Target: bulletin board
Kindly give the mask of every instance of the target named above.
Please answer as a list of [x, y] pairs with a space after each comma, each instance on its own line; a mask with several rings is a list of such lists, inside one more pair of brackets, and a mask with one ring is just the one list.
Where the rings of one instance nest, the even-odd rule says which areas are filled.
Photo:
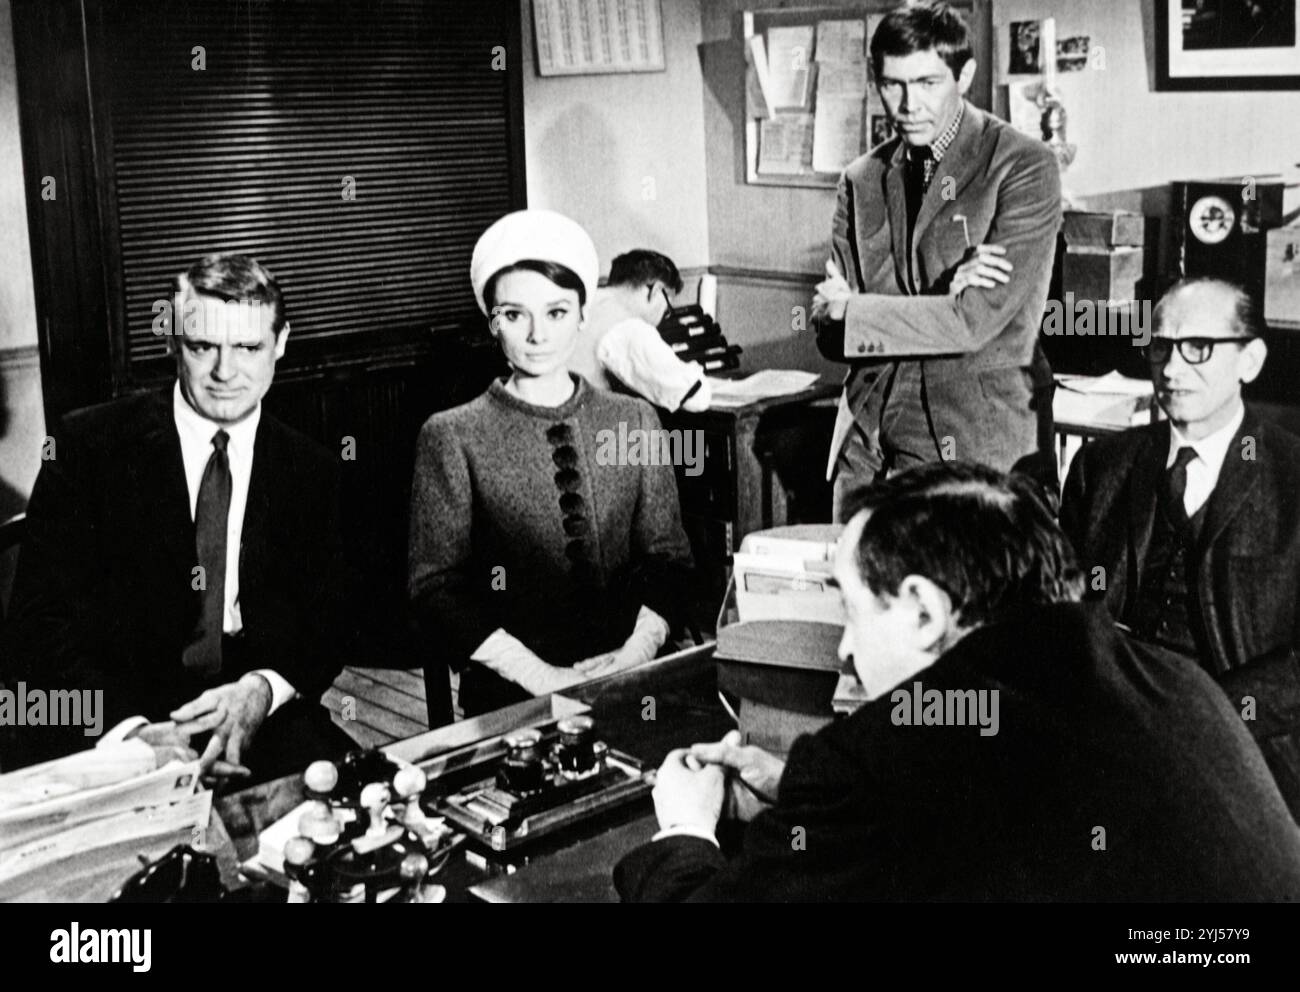
[[[850, 6], [805, 7], [747, 11], [741, 15], [746, 67], [745, 133], [746, 179], [749, 184], [834, 188], [844, 167], [859, 155], [892, 136], [879, 95], [871, 80], [867, 54], [870, 38], [883, 15], [898, 4], [882, 0]], [[989, 108], [991, 100], [989, 61], [991, 34], [990, 4], [985, 0], [951, 4], [968, 20], [978, 69], [968, 98], [978, 106]]]

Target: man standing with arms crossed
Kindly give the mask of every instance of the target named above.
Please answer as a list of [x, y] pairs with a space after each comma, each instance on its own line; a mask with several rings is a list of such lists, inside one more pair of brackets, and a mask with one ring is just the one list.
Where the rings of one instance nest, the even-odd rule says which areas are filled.
[[1060, 171], [1052, 150], [964, 101], [977, 69], [966, 24], [944, 3], [927, 3], [897, 9], [884, 18], [869, 45], [873, 73], [896, 137], [849, 164], [840, 180], [828, 278], [817, 286], [813, 313], [820, 351], [830, 359], [850, 363], [832, 441], [828, 477], [834, 481], [836, 520], [846, 494], [890, 472], [925, 462], [958, 458], [1007, 470], [1039, 448], [1031, 366], [1046, 371], [1037, 344], [1061, 218]]

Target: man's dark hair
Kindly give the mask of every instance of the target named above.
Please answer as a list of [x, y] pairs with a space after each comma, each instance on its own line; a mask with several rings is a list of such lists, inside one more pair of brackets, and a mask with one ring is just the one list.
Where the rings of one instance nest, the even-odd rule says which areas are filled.
[[1153, 310], [1154, 333], [1160, 333], [1167, 300], [1186, 289], [1202, 287], [1219, 289], [1231, 298], [1232, 305], [1232, 332], [1234, 336], [1255, 338], [1263, 336], [1265, 324], [1259, 302], [1252, 294], [1239, 284], [1215, 277], [1188, 277], [1173, 283], [1160, 298]]
[[496, 305], [496, 289], [499, 279], [509, 273], [516, 271], [531, 271], [543, 276], [560, 287], [577, 293], [580, 305], [586, 305], [586, 288], [581, 278], [571, 268], [552, 261], [531, 259], [524, 259], [504, 267], [493, 274], [486, 282], [483, 293], [485, 303], [489, 311]]
[[938, 462], [922, 465], [869, 487], [845, 506], [855, 514], [862, 509], [871, 509], [857, 548], [856, 563], [865, 585], [876, 595], [896, 595], [905, 576], [924, 575], [947, 592], [963, 626], [972, 627], [999, 621], [1026, 607], [1076, 601], [1082, 597], [1084, 581], [1073, 550], [1030, 479], [1014, 474], [1008, 476], [974, 463]]
[[622, 286], [639, 287], [652, 285], [656, 281], [661, 283], [674, 295], [680, 293], [683, 287], [683, 281], [677, 267], [671, 258], [661, 253], [645, 249], [635, 249], [618, 256], [612, 262], [608, 282], [608, 286]]
[[281, 288], [271, 273], [255, 260], [245, 255], [234, 253], [213, 253], [205, 256], [176, 278], [173, 291], [179, 296], [183, 294], [188, 286], [196, 294], [213, 297], [228, 302], [242, 302], [269, 305], [273, 308], [272, 332], [278, 336], [286, 321], [285, 307]]
[[879, 81], [883, 60], [887, 56], [901, 57], [932, 49], [936, 51], [957, 78], [968, 60], [974, 57], [973, 47], [965, 20], [944, 2], [927, 2], [894, 9], [883, 18], [870, 42], [870, 57], [874, 77]]

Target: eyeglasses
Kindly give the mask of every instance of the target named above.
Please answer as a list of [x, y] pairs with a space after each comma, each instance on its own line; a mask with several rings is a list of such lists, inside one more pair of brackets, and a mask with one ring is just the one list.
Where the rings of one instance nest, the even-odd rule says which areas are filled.
[[666, 320], [674, 314], [675, 309], [673, 305], [672, 299], [666, 287], [660, 284], [660, 291], [665, 300], [666, 308], [664, 315], [661, 319], [661, 323]]
[[1197, 337], [1173, 338], [1153, 337], [1142, 350], [1149, 363], [1154, 364], [1162, 364], [1169, 360], [1175, 347], [1182, 358], [1188, 365], [1199, 365], [1209, 360], [1217, 343], [1244, 343], [1254, 339], [1250, 337], [1239, 336], [1223, 338]]

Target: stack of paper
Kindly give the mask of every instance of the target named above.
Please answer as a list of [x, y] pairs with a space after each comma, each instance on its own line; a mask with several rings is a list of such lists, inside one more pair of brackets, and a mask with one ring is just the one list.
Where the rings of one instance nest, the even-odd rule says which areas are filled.
[[128, 741], [0, 775], [0, 883], [75, 854], [131, 840], [184, 829], [205, 830], [210, 815], [212, 792], [199, 790], [199, 762], [171, 762], [155, 771], [153, 749], [139, 741]]
[[1099, 427], [1125, 428], [1149, 422], [1153, 399], [1153, 386], [1149, 380], [1131, 378], [1114, 371], [1099, 377], [1077, 376], [1058, 376], [1053, 405], [1053, 417], [1059, 424]]
[[845, 621], [843, 603], [832, 578], [836, 538], [833, 531], [822, 527], [808, 528], [774, 528], [773, 530], [747, 535], [733, 558], [737, 613], [740, 623], [758, 620], [794, 620], [820, 622], [842, 626]]
[[756, 372], [743, 379], [727, 379], [708, 377], [712, 395], [711, 407], [736, 407], [764, 399], [797, 393], [809, 389], [819, 378], [818, 374], [804, 371], [770, 369]]

